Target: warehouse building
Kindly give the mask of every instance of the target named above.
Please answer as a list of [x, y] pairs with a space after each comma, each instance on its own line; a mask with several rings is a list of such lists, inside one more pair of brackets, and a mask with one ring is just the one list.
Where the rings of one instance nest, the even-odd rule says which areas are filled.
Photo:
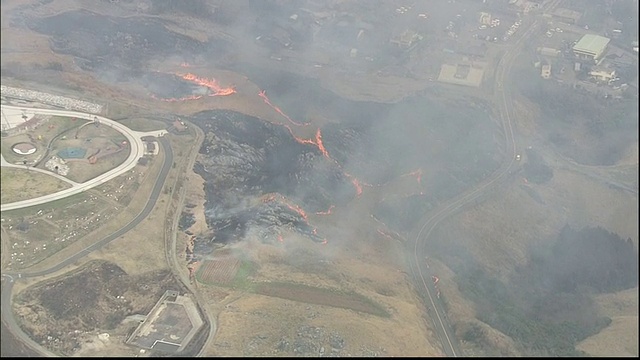
[[602, 56], [605, 52], [610, 41], [610, 39], [601, 36], [590, 34], [585, 34], [573, 47], [573, 52], [579, 59], [584, 60], [589, 60], [598, 63]]

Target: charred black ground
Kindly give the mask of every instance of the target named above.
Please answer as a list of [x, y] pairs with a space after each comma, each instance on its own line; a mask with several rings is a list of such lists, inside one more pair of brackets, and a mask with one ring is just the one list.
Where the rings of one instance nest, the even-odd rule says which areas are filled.
[[206, 87], [197, 85], [183, 79], [179, 75], [160, 73], [162, 72], [151, 72], [143, 75], [140, 81], [150, 94], [154, 97], [161, 99], [179, 99], [208, 94], [208, 90]]
[[[330, 208], [343, 206], [358, 197], [360, 191], [382, 191], [382, 200], [369, 212], [396, 231], [407, 232], [423, 214], [439, 202], [461, 191], [490, 173], [499, 163], [500, 138], [494, 135], [496, 128], [480, 106], [458, 103], [455, 111], [424, 97], [415, 97], [396, 104], [386, 104], [350, 101], [341, 98], [302, 77], [288, 75], [272, 79], [275, 85], [264, 84], [265, 88], [278, 90], [270, 92], [270, 100], [301, 123], [309, 123], [309, 114], [324, 108], [323, 116], [336, 121], [319, 128], [328, 156], [315, 144], [302, 144], [287, 127], [230, 111], [206, 111], [198, 114], [191, 120], [207, 134], [194, 170], [205, 179], [207, 223], [212, 233], [198, 238], [195, 243], [196, 257], [210, 253], [216, 243], [229, 243], [252, 236], [267, 242], [274, 242], [288, 231], [295, 231], [319, 242], [325, 239], [307, 218], [306, 213], [326, 212]], [[384, 186], [409, 174], [415, 177], [407, 196], [385, 196]], [[443, 169], [438, 172], [430, 171], [428, 180], [419, 178], [422, 171], [434, 168]], [[292, 103], [293, 91], [308, 101]]]
[[284, 127], [268, 123], [256, 118], [229, 111], [206, 111], [195, 116], [192, 120], [206, 132], [206, 138], [199, 152], [204, 155], [195, 167], [195, 171], [205, 179], [207, 224], [214, 233], [211, 239], [197, 239], [195, 246], [197, 253], [209, 253], [212, 243], [226, 243], [244, 238], [252, 230], [261, 239], [268, 241], [276, 240], [283, 230], [288, 228], [306, 235], [315, 241], [323, 241], [306, 219], [306, 212], [324, 211], [334, 204], [344, 204], [356, 195], [353, 186], [336, 164], [322, 156], [316, 147], [299, 144]]

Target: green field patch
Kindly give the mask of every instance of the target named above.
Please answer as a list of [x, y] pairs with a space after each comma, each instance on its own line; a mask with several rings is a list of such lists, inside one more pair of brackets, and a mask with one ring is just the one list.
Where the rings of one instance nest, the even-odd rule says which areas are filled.
[[263, 282], [258, 284], [254, 284], [254, 292], [258, 294], [312, 304], [342, 308], [370, 314], [383, 317], [390, 317], [390, 315], [381, 305], [362, 295], [351, 291], [347, 292], [337, 289], [331, 289], [314, 287], [301, 284], [292, 283], [270, 282]]
[[195, 277], [197, 281], [204, 284], [221, 286], [251, 291], [253, 287], [253, 283], [247, 278], [254, 272], [254, 264], [250, 261], [238, 259], [232, 256], [226, 256], [209, 260], [205, 260], [196, 272]]

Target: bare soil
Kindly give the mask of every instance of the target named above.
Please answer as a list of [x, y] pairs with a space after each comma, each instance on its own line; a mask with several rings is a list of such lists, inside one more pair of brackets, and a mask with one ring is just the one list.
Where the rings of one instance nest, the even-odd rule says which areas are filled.
[[121, 324], [125, 317], [134, 314], [147, 314], [162, 294], [168, 289], [181, 290], [168, 270], [150, 272], [138, 275], [129, 275], [115, 264], [102, 261], [88, 263], [79, 269], [55, 279], [47, 280], [17, 294], [14, 310], [22, 322], [23, 329], [33, 338], [51, 350], [70, 356], [76, 351], [94, 334], [108, 332], [114, 335], [124, 335], [138, 324]]

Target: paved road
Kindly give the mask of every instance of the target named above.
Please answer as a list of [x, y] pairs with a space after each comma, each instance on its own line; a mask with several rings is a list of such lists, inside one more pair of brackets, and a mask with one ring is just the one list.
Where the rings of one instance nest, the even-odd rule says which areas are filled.
[[557, 167], [581, 174], [592, 179], [620, 190], [628, 192], [635, 195], [638, 195], [638, 188], [633, 186], [616, 180], [610, 175], [605, 172], [609, 171], [613, 171], [631, 166], [625, 165], [603, 166], [592, 166], [580, 164], [552, 150], [550, 146], [536, 146], [535, 151], [541, 154], [547, 160], [548, 164]]
[[143, 210], [130, 222], [115, 232], [75, 254], [49, 269], [35, 272], [16, 273], [12, 272], [3, 273], [2, 276], [6, 278], [2, 291], [1, 302], [0, 306], [2, 319], [14, 335], [34, 349], [48, 356], [56, 356], [35, 342], [26, 334], [21, 329], [16, 322], [12, 311], [11, 300], [13, 283], [20, 278], [30, 278], [47, 275], [60, 270], [67, 266], [72, 264], [90, 253], [103, 247], [135, 227], [147, 217], [153, 209], [164, 186], [165, 181], [173, 163], [173, 153], [168, 140], [160, 137], [159, 141], [165, 154], [165, 159], [149, 198]]
[[[98, 115], [62, 110], [28, 108], [5, 105], [2, 105], [2, 110], [25, 110], [31, 113], [49, 115], [81, 118], [92, 121], [96, 118], [104, 125], [109, 126], [123, 134], [126, 138], [131, 147], [130, 155], [121, 165], [102, 174], [88, 181], [81, 184], [75, 184], [70, 188], [51, 194], [27, 200], [6, 204], [0, 204], [0, 211], [8, 211], [38, 205], [68, 197], [88, 190], [106, 182], [130, 170], [135, 167], [139, 159], [144, 156], [144, 145], [141, 138], [148, 136], [161, 136], [165, 134], [166, 130], [161, 130], [147, 133], [134, 131], [115, 121]], [[0, 165], [3, 166], [7, 163], [3, 161]]]
[[[72, 185], [72, 186], [76, 186], [80, 185], [80, 184], [69, 179], [63, 176], [53, 172], [46, 170], [30, 166], [14, 164], [7, 162], [2, 154], [0, 154], [0, 166], [8, 168], [14, 168], [37, 172], [52, 176], [60, 180], [68, 183]], [[1, 209], [4, 210], [6, 209]]]
[[[540, 20], [536, 19], [522, 34], [518, 40], [510, 47], [502, 57], [497, 67], [494, 86], [507, 148], [506, 160], [501, 165], [491, 176], [475, 187], [466, 191], [439, 207], [433, 212], [429, 213], [411, 237], [413, 246], [410, 250], [409, 262], [411, 273], [418, 291], [423, 297], [428, 308], [428, 314], [434, 325], [435, 331], [441, 342], [444, 353], [448, 356], [457, 356], [462, 355], [454, 332], [447, 318], [444, 306], [438, 295], [438, 291], [432, 280], [432, 274], [428, 264], [426, 255], [429, 253], [426, 248], [427, 240], [434, 229], [440, 222], [466, 205], [473, 202], [499, 183], [507, 178], [516, 163], [515, 158], [517, 151], [511, 119], [512, 102], [505, 83], [511, 67], [526, 39], [537, 31]], [[547, 11], [557, 6], [561, 0], [555, 0], [548, 4]]]

